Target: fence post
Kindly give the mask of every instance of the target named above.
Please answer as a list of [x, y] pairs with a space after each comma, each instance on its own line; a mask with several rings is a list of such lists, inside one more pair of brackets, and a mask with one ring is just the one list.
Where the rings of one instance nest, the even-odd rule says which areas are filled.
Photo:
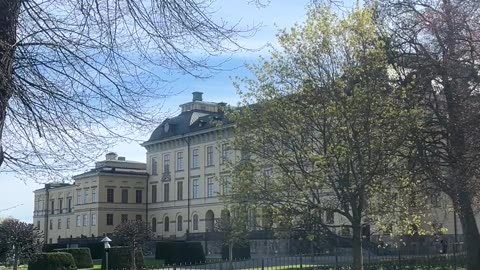
[[398, 269], [400, 270], [401, 268], [401, 249], [399, 246], [398, 251], [398, 265], [399, 265]]
[[335, 269], [338, 269], [338, 255], [337, 248], [336, 245], [334, 250], [335, 256]]
[[302, 258], [302, 254], [300, 254], [300, 269], [303, 269], [303, 263]]
[[262, 258], [261, 265], [261, 269], [264, 270], [265, 265], [264, 264], [264, 258]]
[[173, 270], [176, 270], [176, 265], [174, 263], [173, 268]]

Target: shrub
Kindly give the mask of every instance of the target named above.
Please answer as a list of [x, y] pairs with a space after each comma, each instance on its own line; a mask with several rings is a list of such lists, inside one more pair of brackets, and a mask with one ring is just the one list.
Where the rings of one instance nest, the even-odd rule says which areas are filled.
[[72, 254], [73, 257], [78, 268], [91, 268], [93, 267], [93, 263], [91, 255], [90, 250], [89, 248], [71, 248], [67, 249], [57, 249], [53, 251], [66, 252]]
[[[249, 244], [244, 244], [242, 245], [234, 245], [232, 252], [233, 261], [234, 260], [244, 259], [248, 259], [251, 257]], [[228, 260], [229, 258], [229, 250], [228, 246], [224, 245], [222, 248], [222, 259], [224, 260]]]
[[89, 248], [92, 259], [102, 259], [104, 255], [105, 251], [104, 250], [104, 244], [100, 242], [98, 243], [84, 243], [79, 245], [79, 247], [84, 248]]
[[62, 252], [54, 252], [52, 253], [38, 253], [34, 255], [30, 262], [28, 266], [28, 270], [76, 270], [77, 268], [73, 257], [70, 253]]
[[56, 243], [54, 244], [45, 244], [42, 249], [42, 251], [47, 253], [50, 252], [54, 251], [56, 249], [60, 249], [67, 248], [67, 245], [65, 244]]
[[[126, 269], [130, 269], [131, 261], [130, 247], [120, 246], [117, 247], [110, 247], [108, 254], [109, 254], [108, 261], [109, 262], [108, 269], [106, 269], [106, 261], [104, 256], [102, 260], [102, 270], [111, 270]], [[143, 254], [141, 250], [137, 250], [135, 254], [135, 263], [137, 269], [143, 269], [144, 265], [144, 261]]]
[[203, 262], [205, 262], [205, 255], [201, 243], [197, 242], [158, 242], [156, 245], [155, 258], [158, 259], [164, 260], [166, 265], [177, 264], [193, 264]]

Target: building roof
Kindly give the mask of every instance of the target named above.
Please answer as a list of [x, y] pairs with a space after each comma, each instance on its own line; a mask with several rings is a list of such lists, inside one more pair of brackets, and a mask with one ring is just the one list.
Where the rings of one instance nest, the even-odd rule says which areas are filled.
[[[153, 132], [149, 139], [143, 144], [147, 144], [152, 142], [159, 141], [180, 135], [187, 135], [187, 134], [199, 131], [206, 130], [231, 123], [224, 114], [223, 107], [227, 104], [223, 103], [218, 103], [199, 101], [192, 102], [180, 105], [183, 109], [182, 113], [172, 118], [165, 119]], [[201, 105], [208, 105], [213, 106], [208, 109], [203, 110], [198, 108], [204, 107]], [[186, 105], [191, 105], [191, 104], [200, 106], [193, 106], [192, 109], [185, 109]]]

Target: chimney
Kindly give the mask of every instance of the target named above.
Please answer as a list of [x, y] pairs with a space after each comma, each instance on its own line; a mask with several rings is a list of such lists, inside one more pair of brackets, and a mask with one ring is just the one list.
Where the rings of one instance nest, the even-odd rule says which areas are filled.
[[118, 155], [114, 152], [109, 152], [111, 153], [107, 153], [106, 156], [106, 160], [116, 160]]
[[193, 101], [192, 99], [193, 102], [197, 101], [201, 101], [203, 100], [202, 97], [203, 92], [199, 92], [197, 91], [192, 93], [193, 97]]

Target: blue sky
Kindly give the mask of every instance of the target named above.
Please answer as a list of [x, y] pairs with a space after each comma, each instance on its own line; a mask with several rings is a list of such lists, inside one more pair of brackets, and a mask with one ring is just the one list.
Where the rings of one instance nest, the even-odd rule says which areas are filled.
[[[238, 40], [242, 45], [249, 48], [260, 48], [268, 43], [276, 45], [275, 36], [279, 29], [289, 28], [296, 22], [300, 23], [305, 20], [307, 7], [309, 0], [273, 0], [267, 7], [259, 8], [247, 0], [220, 0], [214, 5], [218, 11], [217, 15], [233, 22], [240, 21], [240, 25], [252, 25], [261, 23], [263, 25], [252, 38]], [[225, 71], [216, 72], [209, 79], [197, 79], [184, 75], [171, 76], [172, 83], [168, 86], [177, 94], [168, 98], [165, 102], [164, 109], [171, 114], [178, 112], [178, 105], [191, 100], [191, 92], [196, 91], [204, 92], [204, 100], [215, 102], [223, 101], [232, 104], [236, 104], [238, 100], [231, 78], [238, 76], [242, 77], [249, 76], [249, 71], [242, 66], [247, 63], [255, 63], [259, 55], [267, 55], [267, 49], [254, 52], [243, 52], [232, 56], [231, 60], [224, 64]], [[13, 217], [25, 221], [31, 222], [33, 210], [33, 190], [43, 187], [34, 180], [23, 182], [17, 179], [14, 174], [5, 174], [0, 174], [1, 187], [0, 194], [0, 217]], [[114, 151], [130, 160], [145, 161], [145, 149], [136, 143], [120, 143], [110, 150]], [[149, 139], [141, 136], [138, 140], [139, 142]]]

